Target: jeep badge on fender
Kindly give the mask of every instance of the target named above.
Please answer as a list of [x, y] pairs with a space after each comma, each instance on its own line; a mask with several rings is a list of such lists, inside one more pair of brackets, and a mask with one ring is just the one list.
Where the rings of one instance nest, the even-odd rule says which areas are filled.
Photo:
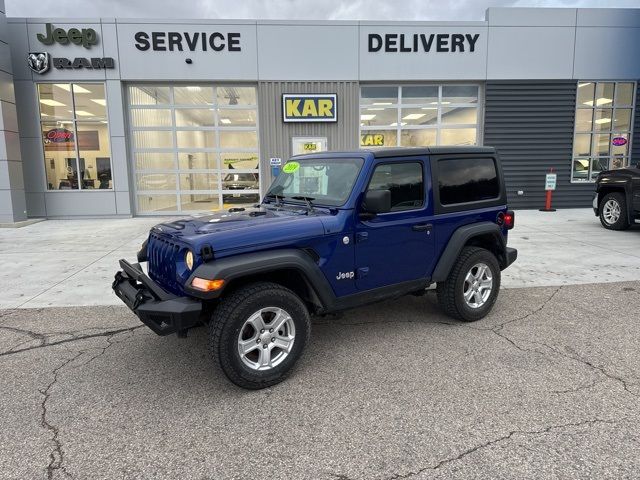
[[123, 259], [113, 282], [114, 293], [156, 334], [186, 336], [189, 329], [207, 324], [211, 357], [234, 384], [256, 390], [279, 383], [289, 375], [309, 340], [312, 315], [324, 315], [408, 294], [423, 295], [433, 283], [440, 307], [448, 316], [467, 322], [480, 320], [492, 310], [500, 290], [501, 272], [517, 259], [517, 250], [507, 247], [508, 231], [513, 228], [515, 216], [507, 207], [505, 185], [499, 158], [493, 148], [457, 146], [311, 153], [297, 156], [285, 164], [260, 203], [248, 208], [232, 208], [227, 212], [166, 222], [152, 228], [137, 256], [138, 262], [148, 262], [147, 269]]

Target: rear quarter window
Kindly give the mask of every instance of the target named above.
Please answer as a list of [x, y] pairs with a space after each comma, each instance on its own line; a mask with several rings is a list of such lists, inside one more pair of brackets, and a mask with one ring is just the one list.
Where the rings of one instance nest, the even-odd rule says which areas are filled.
[[495, 160], [491, 158], [466, 158], [462, 159], [444, 159], [438, 160], [438, 186], [441, 205], [447, 205], [474, 202], [498, 198], [500, 194], [500, 187]]

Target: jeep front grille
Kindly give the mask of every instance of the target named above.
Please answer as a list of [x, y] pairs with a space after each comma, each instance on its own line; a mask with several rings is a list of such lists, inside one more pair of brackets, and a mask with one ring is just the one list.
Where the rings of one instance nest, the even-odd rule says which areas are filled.
[[182, 294], [182, 287], [178, 281], [176, 273], [176, 263], [179, 254], [182, 249], [181, 246], [167, 238], [152, 232], [149, 237], [148, 250], [148, 269], [150, 278], [161, 285], [165, 289], [175, 294]]

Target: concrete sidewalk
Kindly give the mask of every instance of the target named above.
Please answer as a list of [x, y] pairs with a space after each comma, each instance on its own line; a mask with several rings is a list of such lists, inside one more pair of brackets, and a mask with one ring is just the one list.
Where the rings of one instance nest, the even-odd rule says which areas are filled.
[[[17, 229], [0, 229], [0, 309], [13, 308], [37, 308], [55, 306], [116, 305], [121, 303], [112, 293], [110, 286], [120, 258], [134, 258], [150, 227], [164, 220], [156, 216], [126, 219], [50, 220]], [[640, 224], [623, 233], [604, 230], [589, 208], [546, 213], [535, 211], [516, 211], [516, 227], [510, 235], [509, 244], [519, 249], [519, 259], [503, 275], [503, 286], [507, 288], [640, 280]]]

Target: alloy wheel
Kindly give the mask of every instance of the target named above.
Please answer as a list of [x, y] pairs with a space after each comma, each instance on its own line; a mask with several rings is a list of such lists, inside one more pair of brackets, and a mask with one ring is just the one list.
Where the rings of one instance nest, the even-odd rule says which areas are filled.
[[493, 279], [490, 267], [484, 263], [478, 263], [471, 267], [464, 279], [463, 290], [463, 297], [467, 305], [471, 308], [476, 309], [482, 307], [487, 301], [491, 294], [493, 286]]
[[238, 335], [238, 352], [243, 363], [251, 369], [261, 371], [270, 370], [283, 362], [291, 352], [295, 339], [295, 326], [291, 315], [283, 309], [276, 307], [265, 307], [252, 314], [245, 322]]
[[610, 199], [604, 204], [602, 212], [604, 219], [609, 225], [613, 225], [619, 220], [621, 212], [621, 208], [619, 203], [614, 199]]

